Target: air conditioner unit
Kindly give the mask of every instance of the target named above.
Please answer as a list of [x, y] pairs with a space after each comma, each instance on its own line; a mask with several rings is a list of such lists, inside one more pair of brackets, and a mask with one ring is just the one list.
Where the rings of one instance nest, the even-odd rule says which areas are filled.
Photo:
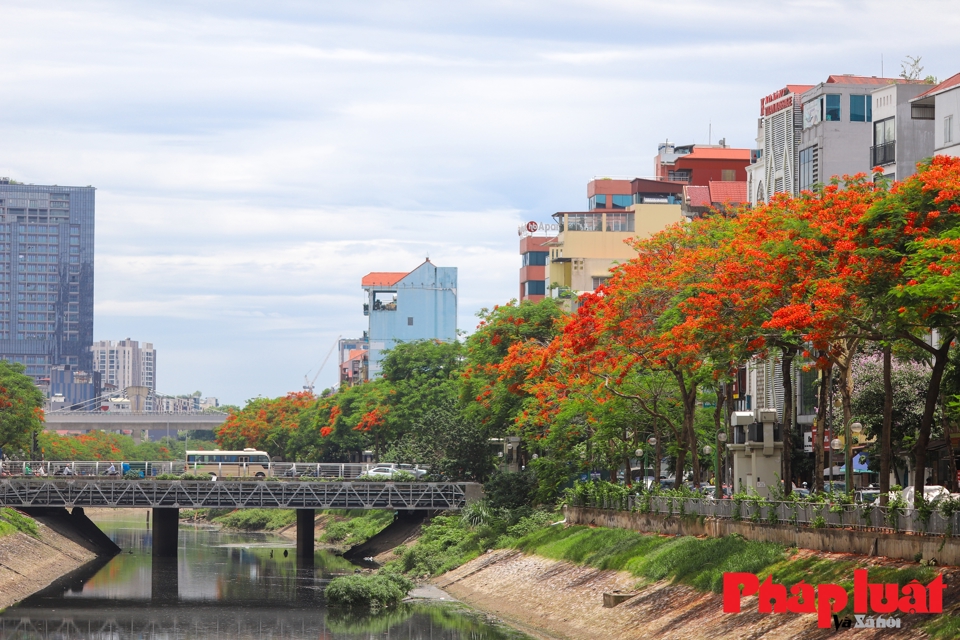
[[746, 426], [755, 422], [756, 420], [753, 412], [749, 411], [734, 411], [731, 416], [731, 424], [734, 426]]

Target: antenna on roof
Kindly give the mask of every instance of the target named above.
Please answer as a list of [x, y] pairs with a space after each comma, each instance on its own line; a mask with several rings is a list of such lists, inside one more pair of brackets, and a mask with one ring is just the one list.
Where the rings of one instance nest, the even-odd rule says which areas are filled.
[[712, 145], [712, 122], [708, 122], [708, 145]]

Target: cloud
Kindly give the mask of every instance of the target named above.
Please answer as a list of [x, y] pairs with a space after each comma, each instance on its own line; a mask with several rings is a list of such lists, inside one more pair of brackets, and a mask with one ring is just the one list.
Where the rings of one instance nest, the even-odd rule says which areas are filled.
[[[439, 265], [459, 267], [459, 326], [471, 331], [475, 312], [518, 295], [517, 223], [586, 205], [585, 183], [595, 176], [649, 176], [658, 141], [707, 142], [708, 131], [736, 146], [753, 147], [757, 100], [788, 82], [821, 82], [830, 72], [878, 75], [881, 52], [887, 75], [896, 75], [903, 55], [922, 55], [926, 72], [945, 77], [956, 72], [959, 15], [942, 2], [927, 10], [891, 2], [637, 2], [633, 0], [459, 3], [419, 2], [321, 3], [292, 0], [273, 2], [194, 0], [159, 3], [23, 1], [6, 2], [0, 51], [6, 73], [0, 99], [0, 174], [32, 182], [97, 186], [96, 339], [134, 338], [156, 344], [160, 385], [167, 392], [203, 391], [233, 402], [298, 388], [338, 335], [358, 335], [365, 328], [359, 279], [370, 270], [412, 270], [428, 255]], [[330, 385], [336, 378], [329, 364], [317, 384]]]

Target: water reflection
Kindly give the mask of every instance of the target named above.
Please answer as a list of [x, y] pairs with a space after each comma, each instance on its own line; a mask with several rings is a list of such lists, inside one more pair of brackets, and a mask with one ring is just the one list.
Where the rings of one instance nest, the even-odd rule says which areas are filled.
[[445, 640], [450, 639], [497, 640], [522, 636], [486, 624], [454, 607], [411, 605], [375, 615], [326, 610], [322, 592], [328, 581], [337, 575], [354, 572], [355, 566], [338, 556], [319, 550], [312, 559], [297, 559], [292, 542], [274, 535], [229, 533], [198, 527], [181, 527], [178, 559], [156, 559], [151, 556], [151, 531], [147, 523], [121, 510], [95, 520], [124, 551], [106, 562], [93, 563], [61, 579], [43, 591], [0, 614], [0, 638], [62, 640], [84, 638], [117, 640], [143, 638], [178, 640], [192, 638], [295, 638], [330, 639], [365, 638], [386, 633], [388, 638]]

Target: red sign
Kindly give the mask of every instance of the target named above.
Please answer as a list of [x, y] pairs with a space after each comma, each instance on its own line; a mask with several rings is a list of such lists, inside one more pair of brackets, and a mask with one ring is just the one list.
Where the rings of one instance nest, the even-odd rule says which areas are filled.
[[538, 228], [538, 223], [534, 221], [531, 221], [526, 224], [526, 230], [531, 233], [533, 233], [537, 231], [539, 227]]
[[[818, 613], [818, 628], [830, 628], [831, 616], [843, 610], [848, 604], [847, 591], [839, 585], [833, 584], [810, 585], [802, 581], [788, 590], [785, 585], [774, 583], [770, 574], [761, 585], [756, 575], [750, 573], [728, 572], [723, 575], [723, 612], [728, 613], [740, 613], [742, 597], [758, 594], [758, 613]], [[900, 588], [898, 584], [869, 584], [867, 569], [854, 570], [854, 614], [890, 614], [898, 611], [904, 613], [942, 613], [942, 598], [945, 587], [941, 574], [925, 586], [914, 580]]]

